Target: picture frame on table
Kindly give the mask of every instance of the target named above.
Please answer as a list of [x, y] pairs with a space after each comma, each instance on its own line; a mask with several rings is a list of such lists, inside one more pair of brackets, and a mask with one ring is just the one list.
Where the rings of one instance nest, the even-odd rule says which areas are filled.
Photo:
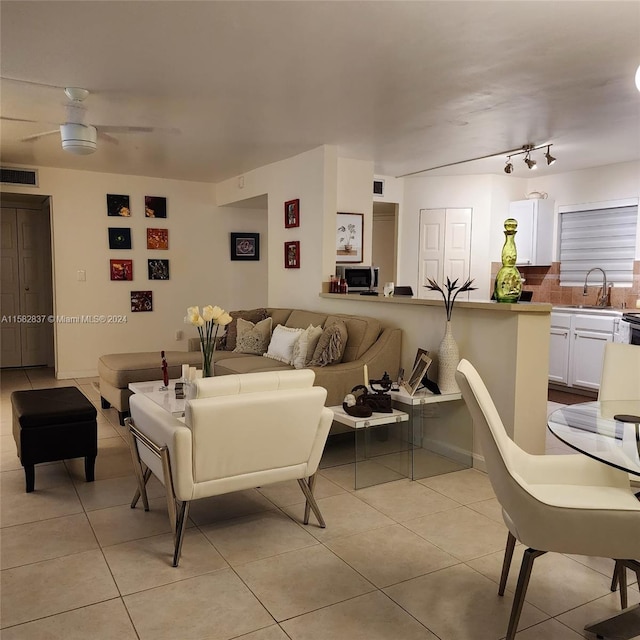
[[260, 258], [260, 233], [230, 232], [230, 260], [235, 261], [241, 260], [248, 261], [258, 261]]
[[300, 241], [293, 241], [291, 242], [284, 242], [284, 266], [289, 269], [296, 268], [300, 268]]
[[432, 360], [425, 353], [421, 353], [418, 357], [409, 379], [403, 382], [403, 388], [412, 396], [416, 393], [432, 362]]
[[339, 213], [336, 214], [336, 263], [363, 263], [363, 236], [364, 214], [356, 213]]
[[295, 200], [286, 201], [284, 204], [284, 214], [285, 228], [292, 228], [300, 226], [300, 222], [299, 199], [293, 199]]

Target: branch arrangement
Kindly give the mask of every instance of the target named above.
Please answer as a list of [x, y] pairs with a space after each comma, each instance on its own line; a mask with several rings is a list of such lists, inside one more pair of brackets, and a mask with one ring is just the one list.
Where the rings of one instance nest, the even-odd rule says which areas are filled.
[[447, 316], [447, 321], [450, 321], [453, 307], [456, 299], [460, 293], [476, 290], [478, 289], [476, 287], [472, 287], [473, 279], [467, 279], [461, 286], [457, 286], [458, 278], [452, 282], [447, 276], [446, 287], [447, 293], [433, 280], [428, 277], [428, 283], [425, 287], [433, 291], [437, 291], [442, 295], [446, 310]]

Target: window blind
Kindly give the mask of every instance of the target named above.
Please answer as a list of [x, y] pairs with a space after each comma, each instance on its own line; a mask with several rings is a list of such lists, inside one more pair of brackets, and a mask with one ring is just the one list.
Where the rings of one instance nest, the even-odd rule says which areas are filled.
[[[617, 285], [631, 284], [633, 280], [633, 266], [635, 255], [638, 211], [638, 205], [560, 213], [560, 284], [566, 286], [583, 286], [587, 272], [592, 268], [600, 266], [606, 273], [608, 282]], [[597, 274], [593, 274], [594, 282], [597, 281]]]

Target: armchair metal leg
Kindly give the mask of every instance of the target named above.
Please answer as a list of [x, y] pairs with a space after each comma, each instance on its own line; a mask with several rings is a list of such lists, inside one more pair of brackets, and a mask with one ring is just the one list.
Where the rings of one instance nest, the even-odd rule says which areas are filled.
[[308, 478], [308, 482], [304, 479], [298, 479], [298, 482], [305, 496], [306, 500], [303, 524], [308, 524], [309, 518], [309, 509], [313, 510], [314, 514], [316, 517], [321, 528], [325, 528], [326, 525], [313, 494], [313, 489], [315, 482], [315, 474]]
[[125, 421], [133, 465], [134, 473], [137, 479], [138, 487], [130, 505], [132, 509], [135, 508], [140, 497], [142, 497], [143, 505], [145, 511], [149, 511], [148, 497], [146, 491], [146, 484], [151, 474], [150, 468], [143, 471], [143, 464], [140, 458], [139, 452], [137, 444], [137, 440], [134, 434], [134, 424], [132, 418], [127, 418]]
[[503, 597], [508, 577], [510, 567], [516, 542], [516, 539], [509, 530], [506, 545], [499, 587], [498, 594]]
[[505, 640], [514, 640], [517, 630], [519, 620], [525, 599], [534, 560], [539, 556], [547, 552], [528, 548], [524, 553], [513, 603], [507, 632]]
[[176, 527], [174, 536], [175, 540], [173, 563], [173, 567], [177, 567], [180, 559], [182, 544], [187, 523], [190, 503], [189, 501], [183, 501], [178, 510]]

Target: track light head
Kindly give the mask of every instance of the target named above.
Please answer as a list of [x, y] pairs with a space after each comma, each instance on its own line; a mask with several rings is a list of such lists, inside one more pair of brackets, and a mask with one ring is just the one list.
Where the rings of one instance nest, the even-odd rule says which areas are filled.
[[550, 146], [552, 145], [549, 145], [546, 152], [544, 156], [546, 158], [547, 164], [549, 166], [555, 163], [556, 162], [556, 158], [551, 155], [550, 152]]
[[508, 158], [506, 164], [504, 168], [504, 172], [508, 174], [511, 174], [513, 170], [513, 165], [511, 162], [511, 156], [508, 156]]
[[536, 161], [531, 159], [528, 152], [524, 160], [529, 169], [530, 170], [534, 170], [538, 167]]

